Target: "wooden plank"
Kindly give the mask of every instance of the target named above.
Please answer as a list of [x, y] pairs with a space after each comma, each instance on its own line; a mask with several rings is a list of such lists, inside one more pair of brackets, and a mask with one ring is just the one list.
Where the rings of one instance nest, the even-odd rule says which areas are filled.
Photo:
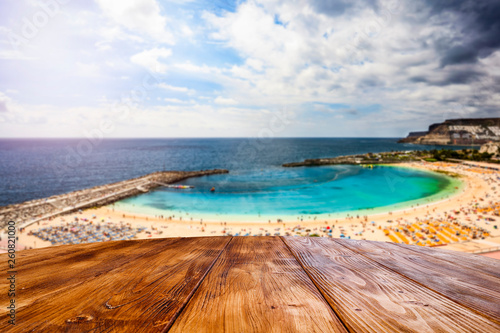
[[[167, 240], [163, 239], [134, 241], [118, 241], [78, 245], [60, 246], [42, 249], [40, 256], [36, 256], [37, 250], [20, 251], [16, 256], [16, 268], [19, 279], [16, 284], [18, 299], [17, 304], [18, 308], [32, 303], [37, 299], [50, 293], [55, 293], [82, 283], [86, 280], [110, 271], [122, 265], [133, 261], [145, 254], [149, 250], [154, 249], [156, 245], [177, 242], [180, 238], [172, 238]], [[0, 293], [0, 304], [8, 304], [8, 293]], [[5, 279], [0, 279], [0, 290], [6, 290], [9, 282]], [[7, 263], [7, 257], [4, 253], [0, 258], [1, 262]], [[58, 268], [63, 268], [64, 274], [56, 274]]]
[[277, 237], [234, 237], [228, 246], [180, 316], [168, 332], [330, 332], [347, 332], [340, 322], [314, 285], [291, 254], [281, 239]]
[[[17, 310], [17, 326], [8, 326], [6, 316], [1, 317], [0, 332], [134, 332], [162, 332], [178, 314], [230, 240], [227, 236], [208, 238], [188, 238], [175, 241], [164, 239], [156, 242], [151, 241], [149, 248], [143, 249], [144, 253], [130, 262], [97, 276], [92, 277], [73, 287], [45, 296], [40, 297], [33, 303]], [[68, 272], [67, 267], [63, 263], [45, 268], [55, 276]], [[79, 263], [82, 267], [93, 262], [83, 259]], [[112, 251], [111, 255], [121, 256], [119, 251]], [[22, 278], [30, 279], [34, 277], [27, 276]], [[108, 261], [114, 261], [111, 256]], [[108, 265], [106, 261], [101, 265]], [[19, 298], [24, 297], [20, 293]]]
[[500, 332], [500, 325], [401, 275], [329, 239], [321, 238], [284, 237], [285, 241], [311, 278], [320, 289], [334, 310], [349, 330], [355, 332]]
[[335, 241], [355, 251], [362, 253], [367, 257], [449, 298], [454, 301], [478, 312], [496, 322], [500, 323], [500, 279], [482, 273], [475, 270], [471, 271], [453, 263], [434, 258], [430, 255], [425, 255], [393, 244], [380, 242], [336, 240]]
[[417, 246], [408, 246], [401, 244], [400, 246], [405, 249], [414, 251], [424, 255], [430, 255], [434, 258], [444, 260], [454, 265], [458, 265], [468, 270], [481, 272], [482, 273], [491, 275], [500, 279], [500, 260], [489, 258], [475, 254], [465, 253], [455, 251], [447, 250], [446, 247], [442, 248], [434, 248]]

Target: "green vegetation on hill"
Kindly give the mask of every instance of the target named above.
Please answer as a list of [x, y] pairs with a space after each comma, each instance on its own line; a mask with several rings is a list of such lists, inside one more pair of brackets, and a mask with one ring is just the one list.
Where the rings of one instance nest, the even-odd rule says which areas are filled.
[[286, 167], [319, 166], [324, 165], [346, 164], [363, 165], [390, 164], [417, 161], [425, 161], [430, 162], [445, 161], [454, 162], [454, 160], [481, 161], [485, 161], [495, 163], [500, 163], [494, 158], [494, 154], [485, 152], [481, 153], [476, 149], [453, 150], [449, 149], [413, 151], [396, 151], [376, 153], [370, 153], [329, 158], [310, 159], [300, 162], [286, 163], [282, 165]]
[[486, 153], [481, 153], [476, 149], [453, 150], [445, 149], [437, 150], [435, 149], [430, 151], [430, 159], [434, 159], [437, 161], [444, 161], [450, 159], [457, 159], [475, 161], [490, 161], [493, 154]]

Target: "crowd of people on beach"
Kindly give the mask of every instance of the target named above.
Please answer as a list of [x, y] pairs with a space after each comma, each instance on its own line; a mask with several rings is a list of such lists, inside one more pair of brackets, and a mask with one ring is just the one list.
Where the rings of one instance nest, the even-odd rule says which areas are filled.
[[50, 226], [29, 232], [29, 235], [33, 235], [43, 240], [48, 241], [53, 245], [76, 244], [87, 243], [118, 240], [129, 240], [135, 238], [137, 234], [145, 230], [145, 227], [134, 227], [129, 223], [116, 223], [101, 221], [102, 223], [84, 220], [80, 221], [76, 216], [75, 221], [63, 223], [59, 226]]
[[459, 171], [463, 174], [471, 174], [484, 180], [489, 188], [489, 190], [484, 197], [475, 197], [472, 201], [461, 204], [459, 209], [450, 211], [446, 211], [442, 214], [438, 214], [434, 213], [435, 207], [432, 212], [428, 212], [422, 217], [416, 217], [413, 222], [403, 218], [396, 220], [397, 225], [384, 228], [384, 233], [392, 242], [428, 246], [441, 245], [470, 240], [483, 239], [490, 236], [490, 232], [483, 227], [492, 224], [494, 231], [498, 228], [497, 223], [500, 217], [500, 202], [497, 201], [500, 187], [500, 177], [497, 171], [471, 166], [441, 162], [433, 164], [440, 169], [451, 171]]
[[[482, 178], [488, 189], [477, 197], [469, 197], [468, 201], [459, 199], [455, 205], [445, 211], [438, 205], [417, 204], [402, 211], [390, 212], [383, 219], [365, 215], [348, 214], [342, 219], [336, 220], [330, 217], [323, 220], [317, 216], [298, 216], [293, 220], [276, 218], [255, 226], [220, 221], [212, 222], [194, 218], [186, 212], [173, 215], [157, 215], [152, 217], [123, 214], [110, 215], [105, 218], [98, 218], [90, 212], [80, 212], [72, 218], [68, 215], [62, 217], [60, 225], [51, 222], [45, 228], [31, 228], [29, 234], [55, 245], [154, 237], [197, 236], [205, 235], [246, 236], [301, 236], [385, 240], [398, 243], [415, 244], [425, 246], [433, 246], [486, 238], [497, 228], [497, 222], [500, 217], [500, 172], [471, 166], [441, 162], [432, 164], [434, 169]], [[147, 227], [138, 227], [138, 223], [146, 223]], [[108, 211], [114, 211], [114, 206], [110, 206]], [[180, 227], [182, 231], [170, 231]]]
[[[457, 221], [457, 218], [451, 215], [437, 219], [431, 218], [423, 220], [416, 218], [416, 222], [411, 223], [407, 221], [404, 222], [398, 221], [398, 226], [385, 228], [384, 231], [391, 241], [398, 243], [412, 244], [426, 246], [442, 245], [446, 244], [474, 239], [483, 239], [489, 236], [489, 232], [484, 228], [473, 225], [471, 226]], [[485, 219], [494, 219], [489, 217]]]

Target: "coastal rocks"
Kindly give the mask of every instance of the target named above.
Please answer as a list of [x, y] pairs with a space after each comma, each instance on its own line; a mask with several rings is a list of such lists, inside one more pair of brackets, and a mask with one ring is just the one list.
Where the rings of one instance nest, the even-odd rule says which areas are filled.
[[410, 132], [408, 136], [409, 137], [404, 138], [399, 140], [398, 143], [412, 143], [419, 139], [420, 138], [428, 134], [428, 131], [421, 131], [417, 132]]
[[484, 153], [493, 154], [495, 158], [496, 157], [499, 158], [500, 156], [500, 143], [490, 142], [481, 146], [479, 153]]

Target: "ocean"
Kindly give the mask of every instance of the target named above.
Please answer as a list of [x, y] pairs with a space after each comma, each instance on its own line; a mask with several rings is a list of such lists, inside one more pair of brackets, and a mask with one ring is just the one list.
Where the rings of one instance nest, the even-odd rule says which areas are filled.
[[[259, 187], [259, 180], [254, 177], [259, 173], [280, 170], [283, 163], [300, 161], [310, 158], [331, 157], [372, 152], [415, 150], [427, 150], [441, 147], [397, 143], [398, 138], [277, 138], [273, 139], [231, 138], [188, 139], [110, 139], [102, 140], [76, 139], [0, 139], [0, 205], [2, 206], [50, 196], [140, 176], [156, 171], [165, 170], [196, 170], [218, 168], [229, 169], [234, 176], [240, 173], [252, 175], [243, 186], [252, 187]], [[231, 180], [237, 182], [237, 177]], [[265, 186], [269, 185], [267, 179]]]

